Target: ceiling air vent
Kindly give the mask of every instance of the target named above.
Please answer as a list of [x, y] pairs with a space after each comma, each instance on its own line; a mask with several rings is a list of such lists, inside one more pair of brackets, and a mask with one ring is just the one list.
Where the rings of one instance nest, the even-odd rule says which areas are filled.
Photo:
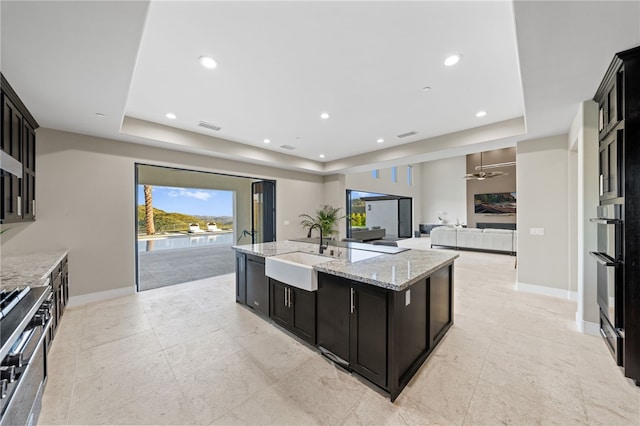
[[415, 135], [418, 133], [415, 131], [410, 131], [405, 133], [397, 135], [398, 138], [403, 138]]
[[198, 124], [198, 126], [212, 130], [217, 131], [221, 130], [221, 127], [217, 126], [213, 124], [202, 121], [201, 120]]
[[288, 145], [282, 145], [279, 147], [287, 150], [294, 150], [295, 148], [294, 146]]

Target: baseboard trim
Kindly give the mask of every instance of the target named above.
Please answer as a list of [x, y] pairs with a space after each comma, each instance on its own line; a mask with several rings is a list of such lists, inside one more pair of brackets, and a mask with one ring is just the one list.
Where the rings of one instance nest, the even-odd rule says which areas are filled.
[[125, 288], [120, 288], [106, 291], [96, 292], [78, 296], [74, 296], [70, 297], [68, 303], [68, 307], [74, 307], [84, 305], [90, 303], [121, 297], [127, 296], [135, 293], [135, 287], [123, 287]]
[[585, 321], [582, 321], [582, 325], [583, 333], [590, 335], [596, 336], [600, 336], [600, 324], [598, 323], [589, 322]]
[[577, 301], [577, 292], [549, 287], [517, 282], [516, 285], [516, 290], [553, 297], [555, 297], [573, 301]]

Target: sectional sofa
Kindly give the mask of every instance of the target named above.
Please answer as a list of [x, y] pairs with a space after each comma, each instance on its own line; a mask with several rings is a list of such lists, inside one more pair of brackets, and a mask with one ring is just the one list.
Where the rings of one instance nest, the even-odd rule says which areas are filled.
[[517, 250], [517, 231], [512, 230], [487, 228], [483, 229], [441, 226], [431, 230], [431, 247], [438, 246], [459, 249], [466, 249], [506, 253], [515, 255]]

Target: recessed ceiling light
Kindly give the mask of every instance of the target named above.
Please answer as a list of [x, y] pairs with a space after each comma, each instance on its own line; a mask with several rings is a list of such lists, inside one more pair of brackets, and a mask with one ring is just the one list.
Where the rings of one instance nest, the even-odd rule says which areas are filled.
[[320, 117], [323, 119], [327, 119], [329, 118], [329, 114], [325, 112], [321, 113]]
[[262, 141], [266, 144], [269, 144], [270, 143], [270, 139], [264, 139], [264, 141]]
[[426, 86], [422, 88], [422, 90], [423, 92], [427, 92], [431, 90], [431, 87], [430, 86]]
[[455, 54], [457, 55], [452, 55], [446, 58], [444, 62], [444, 65], [448, 66], [452, 66], [456, 64], [460, 61], [461, 57], [461, 55], [459, 55]]
[[320, 154], [319, 157], [321, 158], [325, 158], [325, 155], [324, 154]]
[[476, 117], [478, 117], [478, 118], [486, 116], [486, 111], [480, 111], [476, 113]]
[[384, 141], [384, 139], [380, 138], [378, 140], [377, 138], [377, 143], [383, 143]]
[[217, 63], [213, 58], [205, 56], [201, 56], [199, 59], [200, 64], [204, 67], [209, 69], [213, 69], [217, 67]]
[[175, 118], [176, 120], [176, 115], [173, 113], [170, 112], [165, 115], [168, 119], [174, 120]]
[[98, 113], [95, 113], [96, 116], [100, 118], [104, 118], [105, 116], [105, 114], [97, 112]]

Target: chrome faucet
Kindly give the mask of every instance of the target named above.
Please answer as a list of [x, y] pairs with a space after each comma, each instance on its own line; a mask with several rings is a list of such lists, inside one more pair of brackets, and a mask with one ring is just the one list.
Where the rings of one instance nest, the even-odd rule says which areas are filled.
[[319, 224], [315, 224], [311, 226], [310, 230], [311, 230], [318, 227], [320, 235], [319, 252], [321, 254], [323, 254], [324, 251], [327, 247], [323, 245], [323, 235], [322, 226]]

